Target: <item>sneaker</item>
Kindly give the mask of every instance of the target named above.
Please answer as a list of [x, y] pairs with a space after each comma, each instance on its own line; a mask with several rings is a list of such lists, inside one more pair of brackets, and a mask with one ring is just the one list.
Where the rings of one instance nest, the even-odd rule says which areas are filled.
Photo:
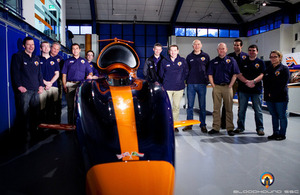
[[268, 136], [268, 139], [271, 140], [277, 140], [275, 139], [279, 136], [277, 135], [273, 134], [270, 136]]
[[174, 130], [175, 132], [179, 132], [178, 128], [175, 128]]
[[286, 138], [286, 136], [282, 135], [279, 135], [274, 139], [278, 141], [285, 140]]
[[264, 131], [260, 130], [258, 130], [257, 133], [257, 135], [261, 136], [265, 135]]
[[239, 134], [237, 133], [242, 133], [244, 130], [238, 128], [233, 131], [233, 132]]
[[201, 132], [206, 133], [207, 133], [207, 129], [206, 126], [201, 126], [203, 127], [199, 127], [201, 128]]
[[228, 132], [227, 132], [229, 136], [234, 136], [235, 135], [233, 130], [228, 130]]
[[208, 134], [215, 134], [220, 132], [218, 131], [213, 129], [209, 131], [208, 130]]
[[192, 130], [192, 126], [187, 126], [183, 128], [182, 131], [185, 131]]

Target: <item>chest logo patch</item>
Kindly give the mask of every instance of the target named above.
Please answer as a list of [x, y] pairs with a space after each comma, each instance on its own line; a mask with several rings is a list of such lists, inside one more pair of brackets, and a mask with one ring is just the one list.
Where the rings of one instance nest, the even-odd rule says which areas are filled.
[[205, 57], [201, 57], [201, 61], [205, 61]]
[[180, 66], [182, 65], [182, 62], [178, 62], [177, 65]]
[[258, 69], [260, 66], [258, 63], [254, 65], [256, 66], [255, 67]]
[[229, 59], [227, 59], [226, 62], [228, 64], [232, 61]]
[[50, 61], [50, 65], [54, 65], [55, 64], [54, 61]]
[[244, 56], [243, 54], [242, 59], [245, 60], [247, 56], [245, 54]]
[[37, 66], [40, 64], [38, 63], [40, 62], [36, 61], [33, 63]]
[[86, 62], [83, 60], [81, 60], [81, 63], [84, 64]]
[[276, 71], [275, 74], [277, 76], [281, 75], [280, 74], [280, 71]]
[[91, 69], [93, 66], [94, 65], [90, 65]]
[[60, 61], [59, 57], [57, 60], [58, 64]]

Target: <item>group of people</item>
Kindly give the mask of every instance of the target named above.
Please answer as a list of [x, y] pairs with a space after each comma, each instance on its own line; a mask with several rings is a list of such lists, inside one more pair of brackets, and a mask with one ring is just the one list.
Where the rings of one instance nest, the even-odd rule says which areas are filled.
[[[269, 111], [272, 116], [273, 134], [267, 139], [282, 140], [286, 139], [287, 120], [288, 90], [287, 85], [289, 78], [289, 71], [287, 66], [282, 65], [282, 54], [278, 51], [271, 51], [270, 56], [271, 66], [266, 68], [264, 62], [257, 57], [258, 49], [257, 45], [249, 45], [247, 53], [242, 52], [243, 41], [237, 38], [234, 42], [234, 52], [227, 55], [227, 47], [225, 43], [219, 43], [217, 47], [218, 56], [211, 60], [209, 55], [202, 50], [202, 42], [197, 39], [192, 42], [193, 51], [185, 58], [179, 56], [179, 49], [177, 45], [170, 45], [168, 51], [169, 55], [165, 56], [161, 55], [163, 45], [156, 43], [153, 48], [154, 54], [145, 61], [143, 73], [148, 82], [160, 82], [168, 94], [172, 107], [173, 120], [177, 121], [179, 117], [180, 104], [186, 85], [188, 105], [187, 110], [187, 119], [193, 119], [194, 100], [198, 94], [200, 127], [203, 133], [218, 134], [223, 125], [227, 129], [228, 135], [232, 136], [245, 131], [245, 117], [249, 99], [250, 97], [255, 114], [256, 133], [260, 136], [264, 135], [262, 108], [262, 90]], [[100, 76], [96, 64], [92, 62], [95, 53], [90, 50], [86, 52], [86, 59], [79, 56], [81, 51], [79, 44], [75, 43], [71, 47], [73, 56], [65, 60], [58, 54], [60, 50], [60, 45], [57, 41], [51, 45], [46, 40], [40, 44], [41, 56], [34, 55], [35, 44], [33, 38], [27, 36], [23, 41], [24, 50], [13, 55], [11, 62], [11, 76], [15, 93], [17, 115], [18, 133], [26, 136], [27, 132], [36, 133], [37, 126], [40, 122], [53, 123], [60, 123], [62, 91], [65, 91], [68, 110], [68, 124], [74, 124], [74, 101], [76, 90], [80, 83], [86, 79], [96, 79]], [[212, 85], [213, 111], [213, 121], [212, 128], [209, 132], [206, 127], [206, 94], [208, 82]], [[238, 116], [237, 127], [234, 131], [233, 116], [233, 98], [237, 88], [238, 94]], [[192, 126], [187, 126], [181, 130], [185, 131], [192, 130]], [[222, 104], [224, 109], [220, 111]], [[180, 131], [175, 127], [176, 132]]]
[[[262, 92], [272, 118], [273, 134], [267, 138], [273, 140], [282, 140], [286, 139], [287, 120], [288, 90], [287, 85], [289, 78], [289, 69], [281, 63], [282, 59], [282, 54], [278, 51], [271, 51], [269, 58], [272, 65], [266, 67], [263, 61], [258, 58], [258, 49], [257, 45], [249, 45], [247, 53], [242, 52], [243, 43], [241, 39], [236, 39], [233, 44], [234, 52], [227, 55], [227, 45], [224, 43], [219, 43], [217, 47], [218, 56], [211, 60], [209, 55], [202, 50], [202, 44], [200, 40], [196, 39], [192, 44], [193, 50], [185, 59], [179, 55], [179, 49], [177, 45], [170, 45], [168, 51], [169, 55], [165, 57], [161, 55], [162, 49], [162, 45], [158, 43], [155, 44], [153, 49], [154, 53], [151, 57], [147, 58], [144, 66], [143, 73], [146, 79], [151, 82], [160, 82], [166, 90], [170, 100], [172, 108], [173, 120], [178, 120], [179, 114], [180, 102], [184, 92], [185, 86], [188, 86], [186, 91], [188, 103], [187, 114], [187, 119], [193, 119], [193, 111], [196, 92], [198, 96], [200, 128], [203, 133], [214, 134], [218, 134], [221, 128], [226, 128], [229, 136], [241, 133], [245, 131], [245, 117], [250, 97], [255, 114], [256, 131], [259, 136], [263, 136], [264, 132], [262, 108]], [[207, 85], [210, 83], [212, 87], [213, 109], [213, 121], [212, 128], [209, 132], [206, 127], [206, 97]], [[238, 113], [237, 128], [235, 129], [233, 122], [233, 97], [237, 90], [238, 98]], [[192, 130], [192, 126], [188, 126], [182, 129], [184, 131]], [[221, 107], [223, 103], [223, 109], [221, 115]], [[175, 128], [175, 132], [179, 132], [178, 128]]]
[[61, 109], [62, 91], [65, 91], [68, 110], [68, 124], [74, 124], [74, 100], [76, 89], [79, 85], [80, 82], [86, 79], [96, 79], [100, 76], [96, 66], [96, 64], [92, 61], [94, 57], [94, 52], [90, 50], [86, 52], [86, 59], [79, 56], [81, 51], [79, 44], [76, 43], [72, 45], [72, 57], [64, 61], [64, 59], [58, 54], [61, 46], [58, 42], [53, 42], [51, 46], [49, 42], [43, 41], [40, 45], [41, 55], [37, 57], [34, 53], [35, 48], [34, 39], [30, 37], [25, 37], [23, 43], [24, 51], [16, 53], [12, 56], [11, 65], [11, 77], [15, 94], [15, 99], [17, 114], [15, 125], [12, 132], [17, 134], [19, 139], [26, 142], [28, 133], [33, 137], [38, 134], [37, 128], [39, 123], [61, 123]]

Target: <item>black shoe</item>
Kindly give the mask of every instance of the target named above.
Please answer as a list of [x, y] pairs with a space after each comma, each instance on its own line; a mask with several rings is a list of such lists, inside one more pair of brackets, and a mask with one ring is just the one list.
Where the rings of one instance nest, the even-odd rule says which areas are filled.
[[208, 130], [208, 134], [215, 134], [220, 132], [218, 131], [213, 129], [209, 131]]
[[258, 130], [257, 133], [257, 135], [262, 136], [266, 135], [265, 134], [264, 131], [260, 130]]
[[286, 136], [282, 135], [280, 135], [276, 137], [275, 140], [279, 141], [287, 139], [286, 138]]
[[175, 128], [174, 130], [175, 132], [179, 132], [178, 128]]
[[207, 129], [206, 126], [201, 126], [203, 127], [199, 127], [201, 128], [201, 132], [203, 133], [207, 133]]
[[275, 139], [279, 136], [274, 134], [270, 136], [268, 136], [269, 141], [270, 140], [277, 140]]
[[237, 133], [242, 133], [244, 130], [238, 128], [233, 131], [233, 132], [239, 134]]
[[182, 131], [185, 131], [192, 130], [192, 126], [187, 126], [183, 128]]
[[233, 131], [234, 130], [229, 130], [228, 133], [229, 136], [234, 136], [235, 135]]

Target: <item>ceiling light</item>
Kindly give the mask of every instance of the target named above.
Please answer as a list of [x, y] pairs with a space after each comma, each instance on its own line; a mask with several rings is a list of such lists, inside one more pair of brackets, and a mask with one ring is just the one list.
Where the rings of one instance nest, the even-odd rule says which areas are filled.
[[263, 1], [262, 6], [266, 6], [267, 4], [267, 2], [265, 1]]

